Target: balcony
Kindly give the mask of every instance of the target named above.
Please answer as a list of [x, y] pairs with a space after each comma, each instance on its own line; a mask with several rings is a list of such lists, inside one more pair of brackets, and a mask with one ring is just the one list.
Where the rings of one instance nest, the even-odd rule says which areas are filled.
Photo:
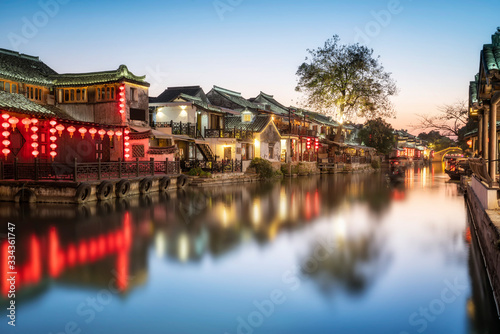
[[281, 125], [277, 127], [279, 131], [282, 136], [285, 135], [305, 136], [310, 137], [315, 137], [317, 136], [317, 132], [316, 130], [312, 130], [306, 127], [293, 125], [291, 127], [287, 125]]
[[171, 122], [159, 122], [153, 123], [152, 127], [156, 129], [161, 128], [172, 128], [172, 135], [186, 135], [193, 138], [203, 138], [200, 132], [197, 128], [197, 123], [192, 123], [188, 122], [186, 123], [169, 121]]
[[204, 128], [204, 138], [232, 138], [242, 140], [251, 140], [255, 137], [253, 131], [239, 128], [229, 129], [208, 129]]

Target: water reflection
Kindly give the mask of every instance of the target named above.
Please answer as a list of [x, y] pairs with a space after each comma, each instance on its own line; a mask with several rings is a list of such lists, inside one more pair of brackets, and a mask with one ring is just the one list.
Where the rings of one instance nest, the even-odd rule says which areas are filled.
[[[247, 288], [256, 282], [271, 287], [279, 286], [281, 273], [294, 264], [313, 288], [283, 314], [304, 314], [295, 320], [285, 320], [278, 315], [274, 317], [275, 325], [262, 333], [273, 333], [273, 328], [280, 328], [282, 332], [294, 333], [291, 326], [315, 320], [328, 326], [330, 309], [325, 305], [324, 313], [310, 314], [305, 309], [309, 303], [317, 303], [316, 298], [331, 300], [341, 292], [356, 298], [368, 298], [370, 292], [382, 295], [393, 292], [380, 287], [394, 279], [395, 272], [398, 280], [422, 286], [423, 291], [432, 291], [430, 284], [415, 280], [408, 272], [416, 271], [437, 281], [450, 270], [455, 271], [472, 267], [478, 261], [467, 257], [464, 235], [465, 223], [464, 207], [456, 184], [447, 183], [439, 164], [424, 168], [408, 168], [404, 184], [389, 184], [383, 174], [341, 174], [284, 180], [280, 183], [258, 183], [199, 189], [188, 188], [167, 194], [128, 198], [115, 201], [81, 206], [34, 205], [22, 206], [0, 203], [0, 215], [3, 221], [17, 222], [17, 263], [18, 271], [17, 288], [21, 304], [51, 296], [53, 286], [71, 287], [73, 293], [82, 289], [106, 289], [113, 281], [119, 296], [130, 298], [131, 304], [122, 312], [132, 318], [135, 303], [163, 298], [178, 302], [175, 296], [158, 293], [166, 283], [157, 286], [152, 283], [165, 278], [157, 272], [164, 268], [179, 275], [189, 268], [194, 277], [202, 275], [205, 283], [220, 294], [200, 301], [212, 307], [219, 326], [208, 332], [223, 332], [240, 311], [245, 312], [245, 302], [260, 290]], [[463, 307], [471, 317], [470, 332], [487, 328], [480, 325], [481, 321], [491, 321], [481, 316], [489, 309], [475, 285], [483, 276], [471, 273], [473, 295]], [[405, 329], [407, 316], [418, 306], [418, 296], [407, 296], [399, 327], [389, 321], [380, 327], [380, 334]], [[7, 243], [3, 240], [0, 248], [2, 263], [1, 304], [7, 303], [6, 266]], [[186, 317], [172, 315], [181, 332], [196, 333]], [[366, 320], [368, 326], [352, 333], [366, 333], [374, 321], [383, 316], [376, 306]], [[339, 328], [349, 328], [348, 320], [360, 315], [339, 313], [336, 318]], [[239, 262], [250, 263], [242, 270], [253, 275], [242, 282], [238, 274]], [[251, 262], [255, 246], [260, 252], [258, 266]], [[446, 213], [441, 216], [428, 208], [438, 205]], [[232, 287], [241, 298], [234, 298], [225, 291]], [[132, 293], [139, 289], [150, 292], [139, 297]], [[148, 310], [149, 314], [161, 317], [157, 310]], [[191, 290], [199, 285], [185, 282]], [[318, 246], [325, 250], [318, 259]], [[128, 330], [124, 324], [120, 331], [124, 333]], [[422, 261], [422, 256], [428, 256], [430, 260]], [[169, 284], [177, 284], [171, 276]], [[436, 273], [435, 266], [443, 266]], [[99, 332], [92, 326], [90, 332]], [[404, 288], [403, 284], [391, 288]], [[316, 328], [318, 333], [326, 328]]]

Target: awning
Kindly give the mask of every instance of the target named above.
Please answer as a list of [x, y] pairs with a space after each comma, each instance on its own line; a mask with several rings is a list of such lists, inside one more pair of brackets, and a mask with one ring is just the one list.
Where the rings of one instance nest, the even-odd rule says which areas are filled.
[[175, 140], [188, 141], [194, 141], [194, 138], [184, 135], [171, 135], [171, 138]]
[[162, 139], [171, 139], [172, 137], [172, 135], [164, 133], [160, 131], [154, 129], [150, 131], [152, 131], [152, 135], [157, 138]]
[[140, 132], [145, 132], [151, 130], [151, 128], [149, 127], [132, 126], [131, 126], [129, 127], [135, 131]]

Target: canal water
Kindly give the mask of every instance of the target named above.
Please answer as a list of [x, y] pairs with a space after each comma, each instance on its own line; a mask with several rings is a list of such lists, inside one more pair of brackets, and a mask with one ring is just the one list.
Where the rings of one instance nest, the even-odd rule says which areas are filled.
[[[449, 334], [474, 333], [500, 333], [494, 304], [463, 196], [457, 184], [449, 182], [440, 165], [408, 170], [404, 184], [389, 184], [383, 174], [330, 175], [285, 180], [274, 183], [246, 184], [203, 189], [187, 189], [160, 196], [135, 197], [115, 202], [75, 206], [0, 204], [1, 230], [1, 333], [121, 333], [227, 334], [244, 333], [332, 333], [347, 334], [370, 333], [397, 334], [430, 333]], [[15, 298], [9, 298], [6, 233], [8, 221], [15, 225], [17, 276]], [[7, 308], [15, 300], [15, 328], [8, 325]]]

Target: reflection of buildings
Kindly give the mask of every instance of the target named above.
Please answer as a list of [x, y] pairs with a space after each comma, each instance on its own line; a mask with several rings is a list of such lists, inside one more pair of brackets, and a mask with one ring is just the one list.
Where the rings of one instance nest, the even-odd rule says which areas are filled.
[[[216, 258], [226, 255], [249, 241], [264, 245], [286, 232], [299, 231], [315, 223], [321, 217], [327, 217], [354, 203], [362, 203], [371, 212], [378, 213], [389, 205], [391, 192], [380, 176], [354, 174], [323, 177], [319, 176], [285, 180], [280, 183], [261, 183], [197, 189], [188, 188], [167, 194], [128, 198], [81, 206], [66, 206], [20, 207], [0, 204], [0, 217], [19, 222], [26, 239], [19, 240], [19, 244], [26, 245], [25, 249], [19, 250], [18, 262], [20, 275], [18, 289], [41, 286], [43, 281], [54, 280], [65, 283], [105, 287], [113, 277], [113, 273], [121, 277], [135, 277], [129, 285], [121, 278], [121, 290], [128, 290], [146, 276], [148, 249], [153, 244], [157, 255], [165, 257], [174, 262], [197, 262], [206, 256]], [[361, 238], [347, 245], [346, 251], [354, 256], [366, 257], [365, 252], [377, 246]], [[2, 244], [2, 256], [6, 252]]]
[[[16, 253], [16, 292], [42, 284], [44, 280], [50, 279], [78, 284], [106, 287], [111, 283], [119, 291], [124, 292], [128, 290], [131, 282], [130, 277], [135, 277], [135, 284], [143, 269], [136, 264], [144, 263], [145, 251], [141, 260], [132, 254], [142, 251], [134, 248], [135, 240], [132, 235], [139, 236], [140, 225], [133, 226], [130, 213], [126, 211], [123, 215], [115, 216], [107, 222], [105, 227], [99, 220], [91, 222], [87, 221], [84, 228], [78, 224], [51, 224], [18, 233]], [[10, 270], [6, 261], [8, 253], [8, 244], [5, 239], [0, 246], [1, 268], [1, 295], [5, 297], [9, 289], [6, 279], [7, 274]], [[134, 259], [131, 267], [131, 255]]]

